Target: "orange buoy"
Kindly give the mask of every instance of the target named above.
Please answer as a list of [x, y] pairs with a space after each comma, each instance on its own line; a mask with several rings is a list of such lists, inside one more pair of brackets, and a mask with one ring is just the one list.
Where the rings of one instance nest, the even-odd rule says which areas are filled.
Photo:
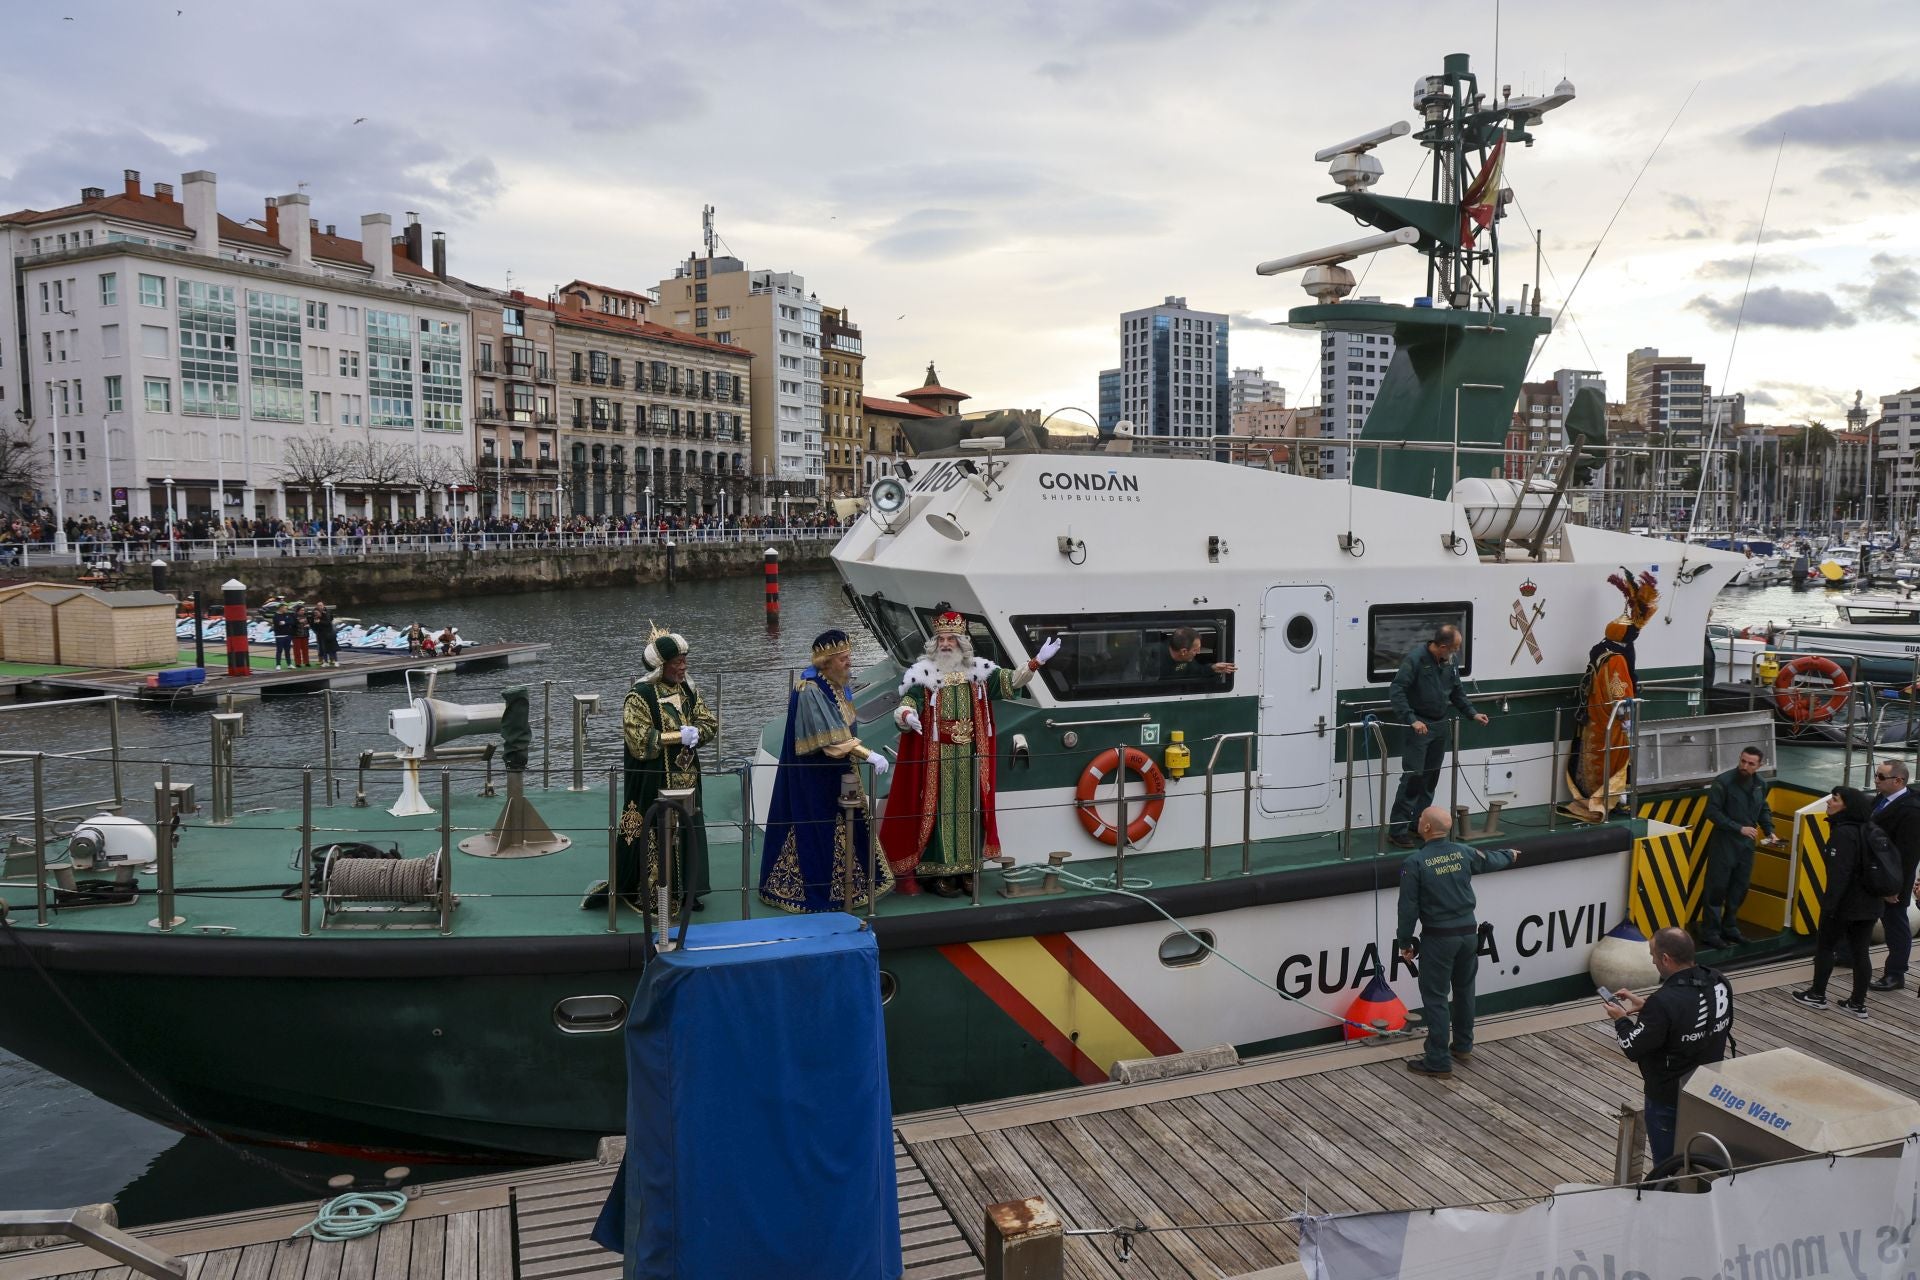
[[1370, 1037], [1382, 1031], [1397, 1031], [1406, 1027], [1408, 1020], [1407, 1008], [1381, 974], [1376, 973], [1361, 994], [1353, 1001], [1346, 1013], [1345, 1039], [1352, 1040]]

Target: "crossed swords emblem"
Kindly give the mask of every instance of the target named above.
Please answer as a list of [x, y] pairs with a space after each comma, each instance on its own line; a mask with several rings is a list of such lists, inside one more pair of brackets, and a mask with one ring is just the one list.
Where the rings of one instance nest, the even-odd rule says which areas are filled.
[[1544, 602], [1534, 603], [1530, 616], [1521, 601], [1515, 600], [1509, 620], [1510, 627], [1521, 632], [1521, 639], [1510, 659], [1510, 663], [1517, 660], [1522, 648], [1528, 650], [1536, 664], [1544, 662], [1544, 655], [1533, 633], [1534, 624], [1544, 615]]

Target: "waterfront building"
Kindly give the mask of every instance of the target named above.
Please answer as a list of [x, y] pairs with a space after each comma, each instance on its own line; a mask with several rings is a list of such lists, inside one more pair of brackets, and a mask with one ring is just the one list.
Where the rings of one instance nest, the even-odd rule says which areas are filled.
[[746, 514], [751, 504], [748, 431], [754, 351], [746, 346], [701, 337], [643, 318], [648, 309], [646, 295], [573, 282], [548, 303], [527, 303], [551, 311], [555, 327], [555, 357], [560, 394], [558, 505], [563, 514], [599, 518], [638, 514], [651, 519], [663, 514], [696, 517]]
[[446, 509], [453, 474], [473, 452], [467, 371], [471, 352], [468, 298], [446, 278], [445, 239], [436, 233], [429, 250], [415, 215], [395, 237], [389, 213], [365, 214], [357, 241], [313, 220], [305, 192], [267, 200], [261, 216], [240, 222], [218, 213], [216, 174], [202, 170], [143, 190], [139, 172], [127, 169], [119, 192], [86, 186], [72, 205], [0, 215], [9, 306], [0, 309], [0, 407], [53, 448], [57, 416], [58, 458], [49, 458], [46, 504], [69, 516], [308, 517], [331, 513], [397, 519]]
[[912, 451], [900, 431], [902, 423], [959, 414], [961, 402], [972, 397], [941, 385], [934, 364], [930, 362], [922, 386], [901, 393], [898, 399], [863, 396], [862, 413], [868, 432], [869, 483], [883, 474], [894, 458], [911, 456]]
[[1101, 370], [1098, 376], [1098, 431], [1103, 436], [1110, 435], [1122, 416], [1122, 386], [1123, 370], [1119, 368]]
[[821, 306], [798, 273], [748, 269], [741, 259], [709, 254], [689, 256], [659, 287], [659, 320], [673, 327], [722, 345], [740, 345], [759, 354], [752, 367], [749, 466], [761, 494], [762, 513], [817, 503], [825, 483], [825, 453], [820, 420], [823, 393], [821, 355]]
[[860, 329], [851, 322], [845, 309], [822, 305], [821, 314], [822, 403], [820, 409], [827, 491], [829, 497], [849, 497], [865, 493], [867, 444], [862, 405], [864, 359]]
[[1684, 356], [1662, 356], [1656, 347], [1632, 350], [1627, 361], [1626, 402], [1630, 413], [1650, 433], [1659, 437], [1660, 454], [1664, 461], [1658, 481], [1662, 486], [1682, 488], [1686, 473], [1697, 463], [1704, 436], [1709, 389], [1704, 382], [1704, 365]]
[[1286, 440], [1288, 445], [1269, 452], [1268, 457], [1274, 467], [1303, 475], [1317, 475], [1320, 448], [1318, 440], [1318, 410], [1316, 405], [1289, 409], [1280, 402], [1250, 404], [1232, 415], [1232, 434], [1248, 441], [1265, 439]]
[[555, 487], [560, 477], [556, 336], [553, 311], [547, 306], [531, 305], [523, 292], [498, 290], [456, 280], [468, 295], [474, 353], [471, 367], [477, 452], [461, 477], [460, 492], [476, 495], [465, 514], [519, 518], [554, 514]]
[[1882, 463], [1875, 475], [1893, 510], [1900, 514], [1895, 520], [1912, 520], [1917, 496], [1920, 492], [1920, 425], [1920, 385], [1892, 394], [1879, 397], [1880, 413], [1876, 435], [1878, 455]]
[[1121, 417], [1133, 421], [1137, 435], [1192, 442], [1197, 448], [1209, 445], [1214, 435], [1229, 430], [1228, 316], [1189, 309], [1185, 297], [1167, 296], [1159, 306], [1123, 313], [1121, 320]]
[[[1349, 441], [1360, 434], [1396, 347], [1392, 335], [1336, 330], [1322, 330], [1320, 358], [1321, 386], [1319, 425], [1323, 441]], [[1322, 445], [1318, 473], [1322, 478], [1345, 480], [1352, 475], [1352, 449]], [[1374, 295], [1349, 301], [1376, 303], [1381, 300]]]
[[1273, 405], [1285, 407], [1285, 390], [1280, 381], [1265, 379], [1263, 366], [1251, 369], [1233, 369], [1229, 379], [1229, 408], [1230, 416], [1254, 405]]

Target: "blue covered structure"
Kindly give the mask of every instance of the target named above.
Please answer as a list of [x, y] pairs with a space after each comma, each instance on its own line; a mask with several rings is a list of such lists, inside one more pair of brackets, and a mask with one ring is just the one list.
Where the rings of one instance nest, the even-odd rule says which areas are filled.
[[679, 1277], [779, 1276], [794, 1280], [893, 1280], [903, 1272], [876, 939], [851, 916], [826, 914], [702, 925], [689, 930], [686, 948], [661, 954], [648, 964], [635, 993], [626, 1032], [628, 1075], [627, 1151], [594, 1235], [597, 1242], [623, 1255], [628, 1280], [667, 1280]]

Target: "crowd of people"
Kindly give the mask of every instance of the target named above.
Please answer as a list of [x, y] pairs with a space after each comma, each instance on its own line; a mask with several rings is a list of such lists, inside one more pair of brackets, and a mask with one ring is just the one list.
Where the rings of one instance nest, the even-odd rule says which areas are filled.
[[[615, 541], [675, 536], [718, 537], [747, 531], [818, 536], [846, 525], [830, 511], [769, 516], [658, 515], [650, 522], [641, 515], [503, 516], [458, 519], [442, 516], [392, 520], [340, 514], [329, 521], [318, 518], [265, 518], [192, 516], [169, 523], [164, 517], [116, 518], [110, 522], [91, 517], [67, 517], [64, 528], [68, 543], [84, 560], [100, 556], [144, 560], [170, 545], [195, 544], [220, 556], [237, 544], [271, 545], [285, 555], [329, 550], [354, 551], [421, 538], [490, 540], [511, 537], [539, 537]], [[46, 547], [55, 541], [56, 522], [52, 511], [40, 510], [0, 523], [0, 564], [18, 561], [22, 547]]]

